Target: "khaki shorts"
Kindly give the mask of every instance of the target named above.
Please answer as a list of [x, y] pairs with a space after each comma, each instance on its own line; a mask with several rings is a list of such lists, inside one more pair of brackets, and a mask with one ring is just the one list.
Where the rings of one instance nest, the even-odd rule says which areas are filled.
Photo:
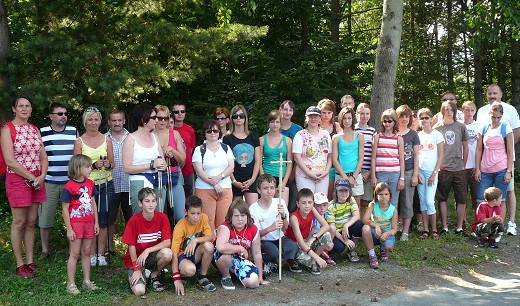
[[[315, 250], [317, 247], [326, 245], [333, 242], [330, 233], [331, 232], [327, 232], [322, 235], [322, 236], [318, 237], [315, 241], [311, 246], [311, 250]], [[295, 259], [297, 262], [307, 267], [311, 267], [312, 263], [312, 257], [300, 248]], [[310, 238], [308, 238], [304, 240], [306, 241]]]
[[[371, 180], [368, 180], [363, 182], [364, 192], [362, 196], [361, 197], [362, 200], [369, 202], [373, 200], [374, 199], [373, 194], [373, 187], [371, 183]], [[364, 175], [369, 172], [371, 171], [367, 170], [363, 170], [360, 172]]]
[[47, 194], [47, 201], [42, 203], [39, 207], [38, 210], [39, 223], [38, 224], [40, 228], [52, 228], [56, 213], [57, 207], [58, 202], [60, 201], [60, 197], [63, 190], [64, 184], [56, 183], [47, 183], [46, 181], [45, 186]]

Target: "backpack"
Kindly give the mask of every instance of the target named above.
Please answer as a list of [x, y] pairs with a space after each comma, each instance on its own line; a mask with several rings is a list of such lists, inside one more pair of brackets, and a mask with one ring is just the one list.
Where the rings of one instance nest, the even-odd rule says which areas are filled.
[[[507, 146], [506, 139], [507, 135], [506, 130], [506, 125], [505, 123], [501, 123], [501, 134], [503, 138], [504, 142], [504, 145], [506, 149], [506, 153], [507, 151]], [[482, 137], [484, 137], [485, 133], [486, 133], [490, 126], [491, 125], [485, 125], [482, 131]]]
[[[201, 162], [203, 165], [204, 157], [205, 153], [207, 149], [205, 141], [200, 147], [201, 156], [202, 160]], [[223, 150], [227, 153], [228, 149], [228, 145], [225, 144], [221, 142], [219, 142]]]
[[[0, 177], [2, 177], [5, 175], [7, 168], [1, 147], [0, 145]], [[9, 127], [11, 135], [11, 138], [13, 142], [14, 143], [16, 135], [16, 131], [15, 127], [13, 123], [9, 121], [4, 125], [7, 125]]]

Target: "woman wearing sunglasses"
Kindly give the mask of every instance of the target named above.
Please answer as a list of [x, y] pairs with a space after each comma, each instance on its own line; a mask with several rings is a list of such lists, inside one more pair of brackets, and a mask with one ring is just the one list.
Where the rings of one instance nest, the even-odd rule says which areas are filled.
[[[3, 126], [1, 133], [1, 145], [7, 169], [5, 184], [7, 196], [13, 216], [11, 227], [11, 242], [17, 265], [16, 274], [25, 278], [31, 278], [38, 268], [34, 262], [34, 228], [38, 214], [38, 204], [46, 201], [46, 193], [44, 181], [48, 166], [48, 160], [38, 128], [28, 122], [32, 112], [32, 102], [26, 97], [20, 96], [13, 100], [12, 110], [14, 114], [14, 119]], [[23, 250], [25, 250], [26, 264], [23, 258]]]
[[195, 195], [199, 197], [203, 203], [202, 212], [208, 216], [209, 221], [212, 231], [215, 232], [215, 225], [219, 225], [223, 223], [227, 212], [232, 200], [231, 180], [230, 176], [233, 172], [235, 158], [231, 149], [226, 144], [219, 142], [221, 133], [218, 123], [214, 120], [210, 119], [203, 123], [202, 138], [205, 142], [200, 146], [196, 147], [193, 153], [193, 166], [197, 176], [195, 183]]
[[227, 108], [223, 107], [217, 107], [214, 112], [213, 118], [218, 124], [221, 132], [221, 136], [220, 139], [222, 139], [224, 135], [228, 134], [228, 128], [230, 120], [230, 112]]
[[111, 203], [114, 192], [114, 187], [112, 179], [111, 170], [114, 165], [113, 146], [110, 138], [99, 131], [102, 120], [102, 116], [99, 110], [95, 107], [88, 107], [84, 112], [82, 118], [83, 124], [86, 130], [74, 143], [74, 155], [79, 154], [83, 154], [91, 158], [93, 162], [92, 166], [93, 170], [88, 178], [94, 181], [98, 196], [97, 200], [99, 227], [100, 227], [97, 244], [97, 253], [94, 247], [91, 248], [91, 266], [106, 266], [107, 262], [105, 256], [106, 247], [108, 236], [108, 209]]
[[375, 135], [373, 142], [371, 174], [372, 186], [375, 187], [378, 183], [383, 182], [387, 183], [390, 187], [391, 191], [391, 203], [394, 207], [398, 208], [399, 191], [404, 188], [405, 175], [404, 166], [404, 145], [402, 137], [399, 135], [398, 118], [395, 109], [386, 109], [381, 116], [381, 132]]
[[[182, 174], [179, 170], [185, 164], [186, 154], [182, 138], [178, 132], [168, 128], [170, 115], [170, 111], [167, 106], [161, 105], [156, 105], [157, 115], [157, 122], [155, 130], [153, 132], [156, 136], [158, 140], [169, 169], [168, 182], [163, 182], [163, 184], [167, 190], [167, 195], [168, 202], [172, 201], [169, 205], [173, 212], [174, 222], [177, 222], [184, 217], [185, 199], [184, 189], [181, 183], [179, 183], [179, 178]], [[171, 191], [169, 188], [171, 183]]]
[[254, 132], [249, 131], [248, 126], [248, 118], [246, 110], [243, 105], [235, 105], [231, 111], [231, 116], [230, 129], [228, 134], [224, 136], [222, 142], [230, 146], [233, 152], [235, 159], [235, 164], [232, 176], [232, 190], [234, 199], [242, 199], [243, 196], [248, 205], [255, 203], [259, 199], [255, 182], [260, 170], [261, 164], [261, 156], [259, 138]]

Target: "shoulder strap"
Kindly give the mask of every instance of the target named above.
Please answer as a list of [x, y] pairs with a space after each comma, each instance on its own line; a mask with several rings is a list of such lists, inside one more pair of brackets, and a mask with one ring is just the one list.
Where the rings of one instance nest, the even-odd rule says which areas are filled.
[[205, 142], [200, 146], [201, 160], [202, 158], [201, 163], [203, 164], [204, 157], [207, 147], [206, 148], [206, 144]]
[[220, 144], [225, 153], [227, 153], [228, 149], [228, 145], [221, 142], [220, 143]]
[[501, 123], [501, 133], [503, 138], [505, 139], [507, 137], [506, 130], [506, 125], [505, 123]]
[[483, 128], [482, 133], [482, 135], [483, 137], [489, 128], [489, 125], [485, 125]]
[[16, 136], [16, 129], [14, 125], [11, 121], [7, 122], [6, 124], [9, 128], [10, 129], [11, 137], [11, 138], [14, 143]]

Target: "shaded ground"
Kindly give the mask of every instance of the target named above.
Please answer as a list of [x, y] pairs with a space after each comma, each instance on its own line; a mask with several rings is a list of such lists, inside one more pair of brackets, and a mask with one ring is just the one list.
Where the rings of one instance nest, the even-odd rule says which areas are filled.
[[[305, 270], [301, 275], [284, 270], [282, 282], [277, 282], [277, 276], [270, 278], [272, 284], [253, 290], [247, 290], [240, 287], [238, 281], [234, 280], [237, 290], [233, 291], [225, 291], [219, 286], [217, 274], [210, 277], [219, 289], [213, 293], [208, 293], [195, 289], [192, 285], [184, 297], [174, 296], [172, 289], [165, 294], [148, 294], [138, 304], [153, 305], [228, 305], [232, 304], [247, 305], [274, 305], [278, 304], [299, 305], [372, 305], [376, 304], [385, 305], [407, 304], [414, 305], [506, 305], [520, 305], [520, 259], [519, 236], [509, 236], [502, 239], [501, 248], [495, 251], [498, 258], [475, 267], [463, 266], [457, 270], [443, 267], [432, 267], [417, 269], [403, 268], [392, 262], [382, 263], [379, 270], [373, 270], [368, 267], [367, 257], [363, 256], [360, 263], [348, 263], [342, 266], [323, 270], [321, 276], [313, 276]], [[467, 240], [473, 241], [474, 237]]]

